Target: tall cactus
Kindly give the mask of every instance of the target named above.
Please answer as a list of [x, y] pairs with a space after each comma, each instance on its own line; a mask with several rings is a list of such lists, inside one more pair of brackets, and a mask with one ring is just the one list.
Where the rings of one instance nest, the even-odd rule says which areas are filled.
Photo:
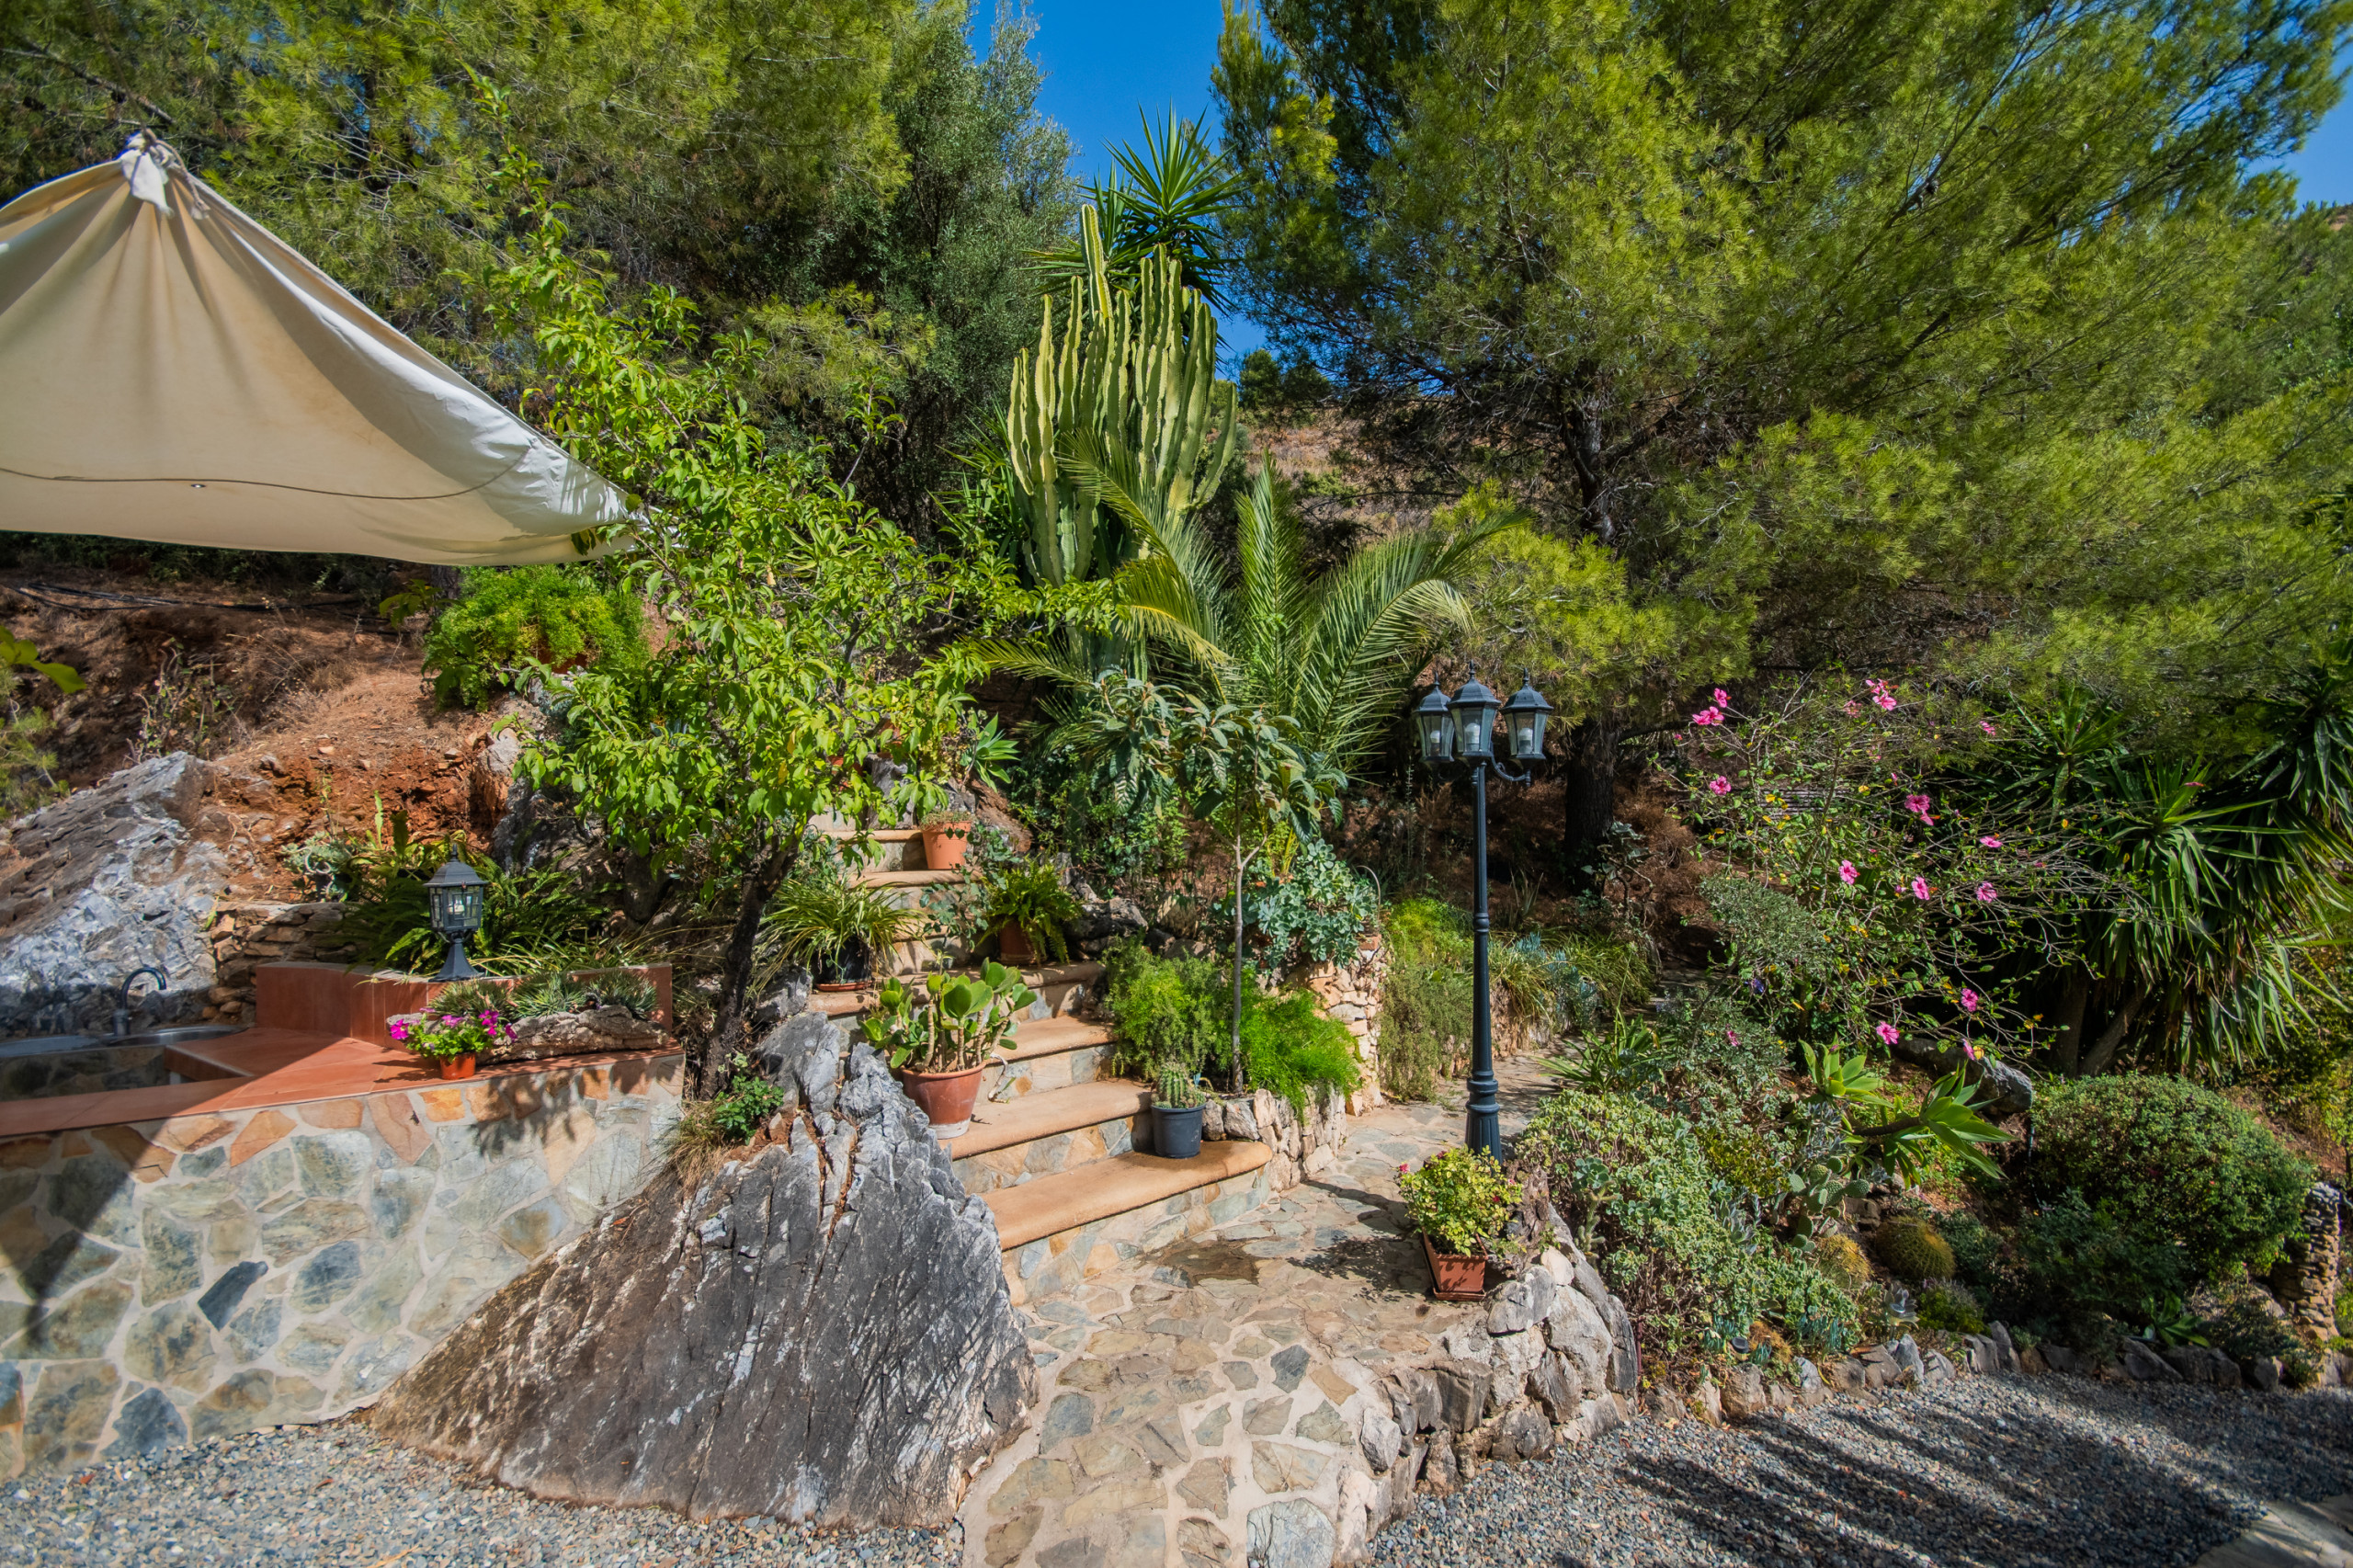
[[1212, 495], [1240, 440], [1234, 388], [1216, 378], [1217, 328], [1209, 305], [1182, 283], [1180, 264], [1158, 250], [1142, 263], [1135, 288], [1110, 285], [1096, 210], [1082, 210], [1080, 240], [1086, 269], [1067, 287], [1059, 316], [1050, 295], [1036, 349], [1017, 356], [1005, 427], [1014, 496], [1029, 528], [1023, 563], [1034, 580], [1056, 584], [1109, 575], [1140, 552], [1138, 533], [1102, 497], [1107, 476], [1155, 525], [1190, 516]]

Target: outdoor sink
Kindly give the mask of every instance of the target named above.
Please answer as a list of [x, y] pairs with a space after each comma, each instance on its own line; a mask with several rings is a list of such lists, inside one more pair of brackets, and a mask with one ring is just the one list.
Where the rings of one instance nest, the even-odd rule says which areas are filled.
[[247, 1026], [214, 1025], [200, 1025], [162, 1028], [106, 1039], [93, 1043], [108, 1047], [175, 1047], [245, 1032]]

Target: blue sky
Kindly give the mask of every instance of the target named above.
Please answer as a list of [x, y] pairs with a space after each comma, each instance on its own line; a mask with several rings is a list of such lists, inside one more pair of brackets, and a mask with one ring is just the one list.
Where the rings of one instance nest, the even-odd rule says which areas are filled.
[[[1047, 74], [1040, 108], [1071, 133], [1079, 154], [1076, 168], [1086, 178], [1108, 176], [1113, 145], [1139, 139], [1139, 108], [1155, 120], [1172, 108], [1180, 118], [1199, 118], [1214, 132], [1209, 83], [1222, 14], [1220, 0], [1130, 0], [1112, 6], [1098, 0], [1031, 0], [1029, 9], [1038, 25], [1032, 51]], [[2304, 199], [2353, 202], [2353, 96], [2347, 97], [2285, 166], [2297, 175]], [[1222, 321], [1225, 353], [1235, 358], [1264, 341], [1258, 327], [1236, 314]]]

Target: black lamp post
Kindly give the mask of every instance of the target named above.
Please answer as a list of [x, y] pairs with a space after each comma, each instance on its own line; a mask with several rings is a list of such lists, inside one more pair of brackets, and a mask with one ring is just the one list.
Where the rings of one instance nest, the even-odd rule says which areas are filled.
[[471, 966], [464, 949], [464, 937], [480, 928], [483, 919], [484, 881], [465, 863], [454, 858], [445, 862], [426, 882], [432, 930], [451, 941], [450, 949], [436, 981], [449, 982], [479, 977], [481, 972]]
[[[1498, 1086], [1493, 1062], [1488, 941], [1490, 929], [1487, 866], [1486, 775], [1490, 767], [1505, 781], [1526, 783], [1533, 771], [1512, 772], [1503, 760], [1506, 755], [1529, 766], [1542, 759], [1546, 723], [1553, 708], [1532, 687], [1532, 674], [1507, 702], [1499, 702], [1494, 692], [1478, 680], [1474, 665], [1470, 677], [1450, 700], [1435, 687], [1415, 709], [1423, 760], [1434, 767], [1456, 760], [1467, 766], [1473, 789], [1475, 832], [1473, 935], [1474, 944], [1474, 1008], [1465, 1126], [1465, 1145], [1501, 1157]], [[1495, 733], [1498, 713], [1502, 720], [1506, 751], [1498, 753]]]

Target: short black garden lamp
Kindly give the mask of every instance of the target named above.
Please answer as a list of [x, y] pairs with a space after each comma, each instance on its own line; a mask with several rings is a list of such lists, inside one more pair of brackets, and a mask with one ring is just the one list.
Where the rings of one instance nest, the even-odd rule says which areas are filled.
[[483, 922], [484, 880], [462, 861], [453, 858], [445, 862], [426, 882], [432, 930], [450, 941], [450, 948], [440, 971], [434, 978], [438, 982], [450, 982], [474, 978], [481, 974], [466, 959], [464, 937], [479, 929]]
[[[1531, 780], [1533, 765], [1540, 761], [1551, 705], [1532, 686], [1532, 674], [1506, 703], [1478, 680], [1474, 665], [1470, 677], [1450, 700], [1435, 687], [1415, 709], [1422, 758], [1437, 771], [1445, 764], [1458, 762], [1466, 766], [1473, 790], [1475, 831], [1473, 935], [1474, 988], [1472, 1051], [1465, 1124], [1465, 1145], [1501, 1157], [1499, 1085], [1494, 1070], [1488, 943], [1490, 926], [1487, 868], [1486, 773], [1491, 767], [1500, 778], [1519, 784]], [[1506, 751], [1497, 752], [1495, 727], [1500, 713]], [[1514, 774], [1503, 759], [1507, 755], [1531, 769]]]

